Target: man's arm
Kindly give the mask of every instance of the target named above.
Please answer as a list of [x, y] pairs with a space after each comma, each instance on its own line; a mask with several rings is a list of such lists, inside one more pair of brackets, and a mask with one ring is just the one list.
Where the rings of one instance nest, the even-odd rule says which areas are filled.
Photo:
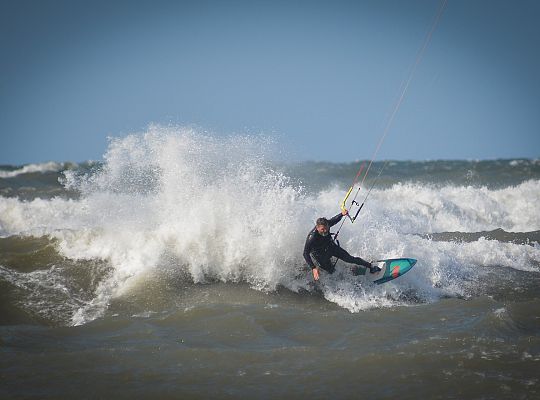
[[314, 238], [314, 233], [312, 230], [308, 235], [305, 243], [303, 255], [305, 260], [309, 266], [313, 269], [316, 268], [311, 257], [310, 252], [311, 254], [311, 249]]
[[312, 242], [313, 244], [315, 233], [313, 229], [308, 235], [304, 248], [304, 258], [308, 265], [311, 267], [314, 280], [317, 281], [319, 280], [319, 271], [317, 266], [315, 266], [310, 254], [311, 252]]
[[342, 213], [341, 213], [337, 215], [328, 220], [329, 224], [330, 228], [331, 227], [335, 225], [342, 219], [343, 215]]

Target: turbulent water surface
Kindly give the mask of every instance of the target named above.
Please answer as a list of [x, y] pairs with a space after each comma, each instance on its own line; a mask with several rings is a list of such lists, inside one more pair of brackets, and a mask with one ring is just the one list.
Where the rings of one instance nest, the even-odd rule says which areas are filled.
[[[146, 133], [112, 141], [102, 161], [77, 164], [61, 162], [0, 167], [0, 397], [5, 398], [113, 397], [118, 398], [330, 398], [540, 398], [540, 336], [540, 161], [532, 160], [376, 162], [357, 199], [362, 200], [373, 183], [373, 191], [355, 224], [345, 223], [340, 235], [341, 246], [366, 259], [413, 257], [419, 261], [410, 273], [385, 285], [373, 286], [350, 273], [349, 266], [340, 262], [335, 275], [322, 275], [320, 284], [314, 284], [301, 256], [304, 240], [317, 217], [337, 214], [339, 203], [362, 162], [340, 164], [285, 161], [269, 140], [245, 137], [213, 138], [187, 129], [154, 127]], [[91, 382], [92, 392], [80, 391]]]

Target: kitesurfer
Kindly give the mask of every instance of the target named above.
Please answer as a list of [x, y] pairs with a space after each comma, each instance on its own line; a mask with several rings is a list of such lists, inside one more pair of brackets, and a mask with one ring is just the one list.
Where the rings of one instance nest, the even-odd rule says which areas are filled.
[[[343, 209], [341, 213], [329, 219], [322, 217], [317, 219], [316, 225], [309, 233], [306, 240], [303, 255], [307, 263], [312, 269], [313, 276], [315, 281], [319, 280], [319, 267], [331, 274], [335, 271], [335, 264], [332, 263], [331, 257], [335, 257], [349, 263], [355, 264], [369, 269], [371, 273], [375, 273], [381, 270], [376, 264], [372, 264], [359, 257], [354, 257], [335, 243], [331, 236], [330, 228], [339, 222], [343, 216], [348, 214], [347, 210]], [[358, 272], [358, 266], [352, 273]]]

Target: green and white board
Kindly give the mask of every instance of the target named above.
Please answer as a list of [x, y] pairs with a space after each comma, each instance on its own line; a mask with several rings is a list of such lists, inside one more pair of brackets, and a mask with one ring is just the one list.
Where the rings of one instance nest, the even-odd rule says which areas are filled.
[[381, 284], [390, 281], [399, 277], [406, 273], [416, 264], [417, 260], [410, 258], [398, 258], [394, 259], [390, 259], [382, 260], [377, 261], [380, 269], [382, 270], [378, 272], [373, 274], [366, 272], [365, 274], [367, 278], [372, 282], [376, 284]]

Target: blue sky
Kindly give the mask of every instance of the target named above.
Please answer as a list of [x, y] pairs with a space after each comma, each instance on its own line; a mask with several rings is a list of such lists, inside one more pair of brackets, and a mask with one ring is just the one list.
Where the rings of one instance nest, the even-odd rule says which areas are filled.
[[[0, 164], [18, 164], [31, 162], [100, 160], [107, 147], [107, 137], [144, 131], [150, 123], [196, 126], [215, 135], [246, 134], [277, 136], [285, 153], [302, 160], [351, 161], [370, 157], [383, 131], [402, 84], [407, 77], [440, 4], [439, 0], [407, 1], [31, 1], [0, 0]], [[540, 1], [484, 1], [450, 0], [377, 158], [381, 159], [488, 159], [492, 158], [540, 157]]]

